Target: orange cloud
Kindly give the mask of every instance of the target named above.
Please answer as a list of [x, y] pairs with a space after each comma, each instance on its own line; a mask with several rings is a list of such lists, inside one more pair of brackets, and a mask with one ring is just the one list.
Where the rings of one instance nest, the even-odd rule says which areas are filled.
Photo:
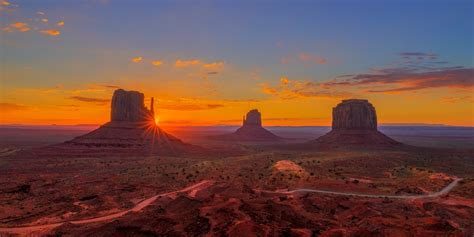
[[40, 20], [44, 23], [48, 23], [49, 20], [45, 18], [43, 18]]
[[12, 4], [10, 2], [6, 1], [1, 1], [0, 3], [2, 4], [0, 5], [9, 6]]
[[316, 56], [309, 53], [301, 52], [298, 56], [299, 59], [304, 62], [308, 62], [318, 64], [326, 64], [327, 62], [327, 60], [326, 59], [319, 56]]
[[191, 66], [200, 65], [201, 63], [201, 61], [196, 59], [188, 60], [181, 60], [177, 59], [175, 63], [175, 67], [179, 68], [183, 68]]
[[109, 102], [111, 100], [107, 99], [93, 98], [89, 97], [77, 96], [73, 96], [68, 98], [71, 99], [83, 102], [95, 103], [99, 105], [103, 105]]
[[163, 63], [163, 62], [159, 60], [156, 60], [151, 62], [153, 64], [151, 65], [157, 66], [157, 67], [162, 65]]
[[65, 22], [64, 24], [64, 21], [61, 21], [57, 23], [57, 26], [64, 26]]
[[134, 59], [133, 57], [131, 61], [135, 63], [138, 63], [142, 61], [144, 59], [141, 57], [134, 57]]
[[51, 30], [41, 30], [40, 32], [47, 35], [54, 36], [58, 36], [62, 33], [59, 32], [61, 31], [55, 30], [49, 29]]
[[310, 53], [305, 52], [301, 52], [295, 57], [291, 54], [288, 55], [281, 58], [280, 60], [281, 64], [289, 64], [295, 62], [302, 62], [308, 64], [327, 64], [327, 59], [324, 58], [319, 56], [314, 55]]
[[170, 110], [184, 111], [195, 110], [205, 110], [218, 108], [223, 107], [225, 106], [221, 104], [188, 104], [178, 103], [176, 104], [159, 104], [158, 107], [159, 109]]
[[203, 64], [203, 67], [206, 69], [215, 70], [219, 70], [223, 68], [224, 64], [224, 62], [220, 61], [211, 63], [205, 64]]
[[26, 106], [21, 105], [12, 103], [0, 103], [0, 110], [3, 112], [12, 112], [24, 110], [28, 109], [28, 107]]
[[455, 67], [451, 68], [438, 68], [430, 69], [429, 71], [417, 72], [418, 69], [394, 68], [379, 69], [374, 73], [351, 75], [345, 75], [342, 80], [337, 79], [323, 84], [326, 87], [343, 86], [369, 86], [372, 88], [366, 92], [375, 93], [394, 93], [419, 90], [423, 89], [442, 88], [458, 88], [469, 89], [474, 87], [474, 68], [464, 68]]
[[291, 80], [286, 77], [281, 77], [279, 86], [270, 86], [267, 84], [261, 84], [262, 92], [266, 94], [273, 95], [285, 100], [301, 98], [346, 98], [352, 96], [352, 93], [346, 92], [342, 92], [331, 89], [325, 88], [319, 83], [315, 83], [310, 81], [305, 81]]
[[442, 98], [442, 102], [451, 104], [456, 103], [474, 103], [474, 97], [472, 96], [461, 96], [457, 97], [455, 96], [452, 96], [448, 97], [444, 97]]
[[14, 29], [21, 32], [26, 32], [31, 30], [27, 23], [21, 22], [16, 22], [11, 24], [7, 27], [3, 29], [10, 32], [13, 28]]

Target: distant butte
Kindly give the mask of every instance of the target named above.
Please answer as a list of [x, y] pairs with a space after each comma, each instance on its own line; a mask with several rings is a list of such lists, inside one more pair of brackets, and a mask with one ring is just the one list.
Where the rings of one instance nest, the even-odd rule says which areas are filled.
[[333, 109], [332, 118], [332, 130], [328, 133], [310, 142], [311, 143], [319, 147], [392, 147], [401, 145], [402, 144], [390, 138], [377, 130], [377, 118], [376, 111], [373, 105], [366, 100], [360, 99], [347, 99], [349, 100], [344, 100]]
[[112, 96], [111, 109], [111, 121], [106, 123], [90, 133], [77, 137], [70, 141], [54, 146], [58, 148], [68, 149], [68, 151], [77, 151], [85, 154], [89, 153], [94, 154], [99, 153], [144, 154], [178, 155], [184, 153], [193, 146], [184, 143], [180, 140], [164, 131], [155, 123], [153, 98], [151, 98], [151, 104], [149, 109], [144, 106], [144, 94], [136, 91], [126, 91], [122, 89], [117, 89]]
[[228, 141], [278, 141], [284, 139], [272, 133], [266, 129], [262, 127], [262, 123], [261, 114], [257, 109], [253, 109], [248, 112], [243, 118], [243, 123], [241, 127], [237, 129], [234, 133], [215, 136], [211, 137], [212, 139], [216, 139]]

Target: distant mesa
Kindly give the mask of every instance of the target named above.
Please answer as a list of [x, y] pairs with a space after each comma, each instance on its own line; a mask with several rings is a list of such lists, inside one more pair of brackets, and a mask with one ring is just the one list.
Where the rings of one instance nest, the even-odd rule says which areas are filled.
[[376, 111], [373, 105], [366, 100], [360, 99], [347, 99], [349, 100], [344, 100], [333, 109], [332, 118], [332, 130], [328, 133], [311, 142], [312, 143], [320, 147], [392, 147], [400, 145], [402, 144], [390, 138], [377, 130], [377, 118]]
[[180, 140], [164, 131], [155, 124], [154, 107], [154, 99], [151, 98], [150, 108], [146, 108], [144, 104], [144, 94], [136, 91], [126, 91], [122, 89], [114, 90], [111, 105], [111, 121], [101, 126], [97, 129], [84, 135], [77, 137], [72, 140], [56, 146], [56, 148], [66, 148], [72, 151], [77, 150], [84, 153], [110, 152], [115, 153], [140, 153], [170, 155], [178, 155], [184, 153], [193, 146], [184, 143]]
[[211, 139], [230, 141], [278, 141], [283, 139], [262, 127], [262, 123], [261, 114], [257, 109], [253, 109], [248, 112], [243, 118], [243, 125], [234, 132], [234, 133], [215, 136], [212, 136]]

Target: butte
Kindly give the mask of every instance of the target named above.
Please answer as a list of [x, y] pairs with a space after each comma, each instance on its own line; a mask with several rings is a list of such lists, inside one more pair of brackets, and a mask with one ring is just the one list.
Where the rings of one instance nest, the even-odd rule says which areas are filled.
[[144, 94], [136, 91], [126, 91], [122, 89], [114, 90], [111, 103], [111, 117], [110, 121], [102, 125], [97, 129], [84, 135], [75, 138], [61, 144], [55, 145], [48, 147], [58, 152], [67, 154], [94, 155], [106, 155], [110, 154], [127, 155], [141, 155], [148, 154], [174, 156], [186, 153], [196, 148], [163, 131], [155, 122], [153, 98], [151, 98], [151, 104], [149, 109], [144, 106]]
[[266, 129], [262, 127], [262, 123], [261, 114], [257, 109], [253, 109], [248, 112], [243, 118], [243, 125], [234, 132], [235, 133], [219, 135], [211, 137], [211, 139], [229, 141], [279, 141], [284, 139], [274, 134]]
[[310, 142], [311, 145], [323, 148], [344, 148], [357, 147], [362, 148], [366, 147], [375, 148], [379, 148], [396, 147], [402, 145], [402, 144], [390, 138], [377, 130], [377, 118], [376, 111], [373, 105], [366, 100], [360, 99], [349, 99], [343, 101], [333, 108], [332, 115], [332, 130], [328, 133]]

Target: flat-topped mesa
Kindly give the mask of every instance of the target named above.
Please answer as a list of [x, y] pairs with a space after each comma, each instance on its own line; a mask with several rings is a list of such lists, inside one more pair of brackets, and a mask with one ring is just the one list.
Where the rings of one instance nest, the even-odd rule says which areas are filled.
[[243, 125], [239, 128], [233, 133], [214, 136], [209, 137], [212, 138], [210, 139], [229, 141], [278, 141], [282, 140], [282, 138], [265, 129], [262, 125], [261, 113], [256, 109], [251, 109], [243, 118]]
[[200, 149], [185, 143], [161, 129], [154, 121], [154, 99], [151, 98], [150, 110], [144, 106], [144, 94], [136, 91], [126, 91], [122, 89], [118, 89], [113, 93], [111, 105], [111, 121], [104, 124], [97, 129], [86, 134], [75, 138], [62, 144], [58, 144], [56, 148], [74, 151], [82, 155], [115, 155], [119, 154], [123, 155], [138, 154], [156, 154], [173, 156], [195, 151]]
[[400, 143], [388, 137], [377, 130], [377, 118], [376, 111], [373, 105], [366, 100], [360, 99], [350, 99], [348, 100], [344, 100], [335, 107], [333, 109], [333, 113], [332, 130], [328, 133], [310, 142], [320, 148], [341, 148], [356, 147], [363, 148], [370, 147], [374, 148], [389, 147], [395, 147], [401, 145]]
[[344, 100], [335, 107], [332, 114], [333, 118], [332, 123], [332, 130], [349, 129], [360, 129], [377, 130], [377, 120], [376, 111], [373, 105], [366, 100], [360, 99], [351, 99], [347, 100]]
[[138, 122], [154, 120], [153, 102], [153, 98], [152, 98], [150, 110], [145, 107], [144, 102], [144, 94], [137, 91], [126, 91], [122, 89], [119, 89], [114, 91], [111, 104], [111, 121], [117, 121]]
[[256, 126], [260, 127], [262, 126], [261, 113], [256, 109], [252, 109], [254, 110], [250, 110], [243, 119], [243, 126]]

